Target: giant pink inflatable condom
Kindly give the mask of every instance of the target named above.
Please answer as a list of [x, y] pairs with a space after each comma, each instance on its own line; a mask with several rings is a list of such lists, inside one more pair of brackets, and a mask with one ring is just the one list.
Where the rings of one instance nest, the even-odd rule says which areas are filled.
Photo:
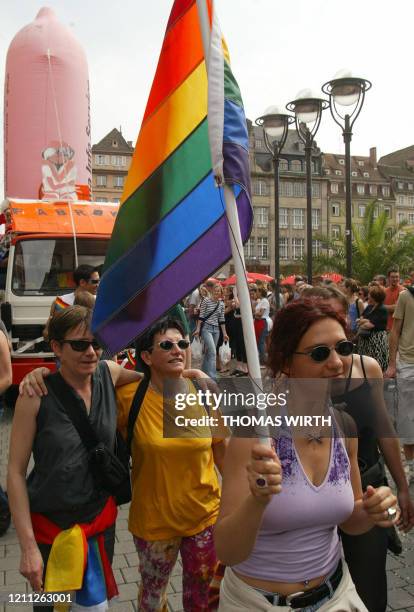
[[5, 196], [33, 199], [62, 200], [77, 199], [76, 186], [87, 185], [91, 191], [92, 181], [90, 130], [90, 106], [88, 68], [85, 53], [68, 28], [59, 23], [53, 11], [48, 8], [42, 8], [34, 21], [18, 32], [10, 44], [6, 60], [4, 124]]

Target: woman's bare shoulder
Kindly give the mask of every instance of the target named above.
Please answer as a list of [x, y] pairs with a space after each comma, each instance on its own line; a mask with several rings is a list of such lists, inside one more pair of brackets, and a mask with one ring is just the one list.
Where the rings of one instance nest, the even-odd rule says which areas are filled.
[[354, 356], [353, 371], [353, 377], [358, 378], [364, 378], [364, 371], [365, 369], [366, 378], [371, 379], [380, 379], [383, 377], [381, 368], [377, 361], [372, 357], [365, 355], [361, 356], [356, 355]]

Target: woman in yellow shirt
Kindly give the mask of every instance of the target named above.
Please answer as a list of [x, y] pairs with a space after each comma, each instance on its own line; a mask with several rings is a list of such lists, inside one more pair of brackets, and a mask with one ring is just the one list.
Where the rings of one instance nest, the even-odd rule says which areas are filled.
[[[165, 399], [167, 382], [179, 385], [185, 393], [196, 393], [192, 383], [183, 377], [186, 348], [189, 342], [184, 339], [184, 331], [175, 319], [163, 319], [154, 325], [140, 342], [141, 357], [145, 365], [145, 374], [150, 380], [134, 429], [131, 448], [132, 458], [132, 499], [129, 516], [129, 529], [133, 535], [138, 554], [141, 579], [138, 608], [141, 612], [166, 610], [166, 590], [170, 576], [180, 551], [183, 567], [183, 610], [194, 612], [208, 609], [208, 589], [217, 561], [214, 547], [212, 530], [218, 514], [220, 490], [215, 465], [220, 469], [224, 458], [225, 440], [211, 437], [210, 428], [201, 425], [189, 430], [174, 426], [175, 417], [183, 414], [175, 409], [174, 400]], [[130, 407], [139, 383], [133, 383], [117, 389], [118, 409], [118, 427], [126, 434]], [[207, 415], [204, 406], [197, 403], [185, 410], [185, 417], [199, 418]]]

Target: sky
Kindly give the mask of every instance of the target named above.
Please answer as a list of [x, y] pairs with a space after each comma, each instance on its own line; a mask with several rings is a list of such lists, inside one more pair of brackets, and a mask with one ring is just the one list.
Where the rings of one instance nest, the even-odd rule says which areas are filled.
[[[240, 85], [247, 117], [254, 120], [269, 106], [275, 104], [281, 107], [295, 98], [301, 89], [310, 88], [320, 95], [320, 86], [342, 69], [351, 70], [353, 74], [370, 80], [373, 85], [366, 97], [364, 106], [355, 124], [351, 152], [356, 155], [368, 155], [370, 146], [377, 146], [378, 156], [412, 145], [414, 141], [414, 123], [402, 115], [406, 104], [414, 99], [414, 81], [411, 76], [413, 3], [406, 0], [354, 0], [297, 0], [291, 3], [280, 0], [214, 0], [220, 23], [230, 51], [233, 72]], [[166, 25], [173, 0], [117, 0], [49, 0], [48, 4], [34, 0], [2, 0], [0, 4], [0, 81], [3, 89], [7, 49], [14, 35], [24, 26], [33, 20], [42, 6], [54, 8], [59, 20], [70, 28], [85, 50], [88, 59], [91, 91], [92, 144], [96, 143], [114, 127], [121, 127], [124, 138], [135, 143], [154, 74]], [[343, 148], [342, 133], [326, 109], [316, 139], [323, 152], [341, 153]], [[0, 151], [0, 192], [3, 192], [3, 155]], [[0, 111], [3, 117], [3, 102], [1, 98]], [[2, 120], [0, 134], [3, 141]]]

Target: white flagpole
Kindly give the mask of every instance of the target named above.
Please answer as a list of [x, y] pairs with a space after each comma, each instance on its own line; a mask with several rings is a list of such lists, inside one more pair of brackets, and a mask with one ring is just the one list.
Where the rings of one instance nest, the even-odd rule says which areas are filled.
[[[244, 254], [236, 202], [233, 190], [229, 185], [224, 184], [225, 209], [228, 222], [232, 255], [236, 276], [237, 293], [240, 304], [241, 317], [248, 365], [250, 377], [261, 386], [261, 375], [259, 358], [254, 329], [253, 317], [250, 298], [245, 270]], [[203, 43], [204, 53], [207, 71], [208, 67], [210, 43], [210, 28], [208, 12], [206, 0], [196, 0]]]

